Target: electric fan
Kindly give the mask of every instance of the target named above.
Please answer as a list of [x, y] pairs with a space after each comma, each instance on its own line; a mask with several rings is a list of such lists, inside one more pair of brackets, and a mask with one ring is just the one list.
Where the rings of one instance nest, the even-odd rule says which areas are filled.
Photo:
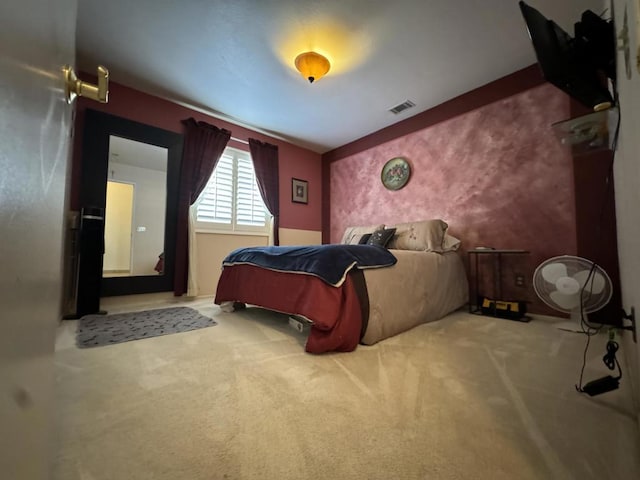
[[538, 297], [550, 307], [559, 311], [571, 314], [571, 321], [557, 325], [557, 328], [573, 331], [582, 331], [581, 324], [581, 314], [594, 312], [602, 308], [610, 301], [612, 294], [612, 283], [606, 272], [598, 265], [582, 257], [564, 255], [550, 258], [541, 263], [536, 269], [533, 276], [533, 286]]

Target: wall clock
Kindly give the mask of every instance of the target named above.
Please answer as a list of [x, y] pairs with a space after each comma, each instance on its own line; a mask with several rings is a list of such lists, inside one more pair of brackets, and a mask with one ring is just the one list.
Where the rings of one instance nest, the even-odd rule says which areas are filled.
[[386, 188], [390, 190], [398, 190], [405, 186], [409, 179], [411, 171], [409, 163], [403, 157], [395, 157], [386, 162], [382, 169], [381, 176], [381, 181]]

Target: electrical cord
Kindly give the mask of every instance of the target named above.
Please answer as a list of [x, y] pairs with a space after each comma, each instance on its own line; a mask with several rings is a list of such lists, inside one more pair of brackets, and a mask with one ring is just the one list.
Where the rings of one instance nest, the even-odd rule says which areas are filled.
[[[602, 324], [595, 326], [590, 323], [587, 318], [584, 311], [584, 305], [591, 297], [593, 288], [593, 284], [595, 277], [595, 271], [598, 265], [593, 261], [589, 273], [580, 291], [580, 319], [582, 332], [587, 338], [583, 354], [583, 360], [580, 372], [579, 382], [575, 387], [578, 392], [583, 392], [583, 378], [586, 365], [587, 354], [590, 344], [591, 337], [600, 333], [604, 325]], [[600, 235], [603, 214], [606, 203], [606, 196], [608, 195], [613, 163], [612, 159], [607, 180], [607, 189], [605, 192], [605, 200], [602, 205], [600, 219], [598, 226], [598, 235]], [[613, 359], [617, 364], [617, 358], [615, 358], [615, 353], [618, 344], [610, 340], [607, 345], [607, 353], [603, 359], [608, 367], [609, 343], [613, 342], [616, 346], [615, 350], [613, 350]], [[623, 373], [620, 368], [620, 379]]]
[[[609, 377], [618, 382], [620, 381], [623, 375], [622, 369], [616, 355], [619, 348], [619, 344], [611, 338], [606, 345], [606, 352], [602, 359], [604, 364], [610, 370], [618, 369], [618, 377]], [[586, 393], [583, 387], [583, 377], [586, 361], [587, 349], [588, 351], [591, 336], [588, 336], [583, 356], [583, 363], [581, 371], [579, 383], [575, 385], [576, 390], [582, 393]], [[613, 329], [610, 334], [610, 337], [613, 333]]]
[[[579, 382], [575, 387], [579, 392], [583, 392], [583, 378], [590, 341], [591, 337], [598, 334], [603, 327], [603, 323], [597, 326], [592, 325], [585, 316], [584, 308], [585, 302], [590, 299], [593, 287], [594, 275], [597, 265], [594, 260], [586, 280], [580, 291], [580, 317], [582, 332], [587, 338], [583, 355], [583, 362], [581, 368]], [[596, 243], [600, 244], [602, 240], [602, 226], [608, 197], [612, 187], [613, 179], [613, 169], [620, 127], [620, 112], [618, 112], [618, 121], [615, 129], [611, 147], [613, 154], [610, 162], [605, 180], [606, 185], [604, 195], [599, 214], [598, 222], [596, 226]], [[619, 345], [611, 338], [607, 344], [607, 352], [603, 358], [604, 363], [611, 370], [615, 369], [611, 365], [617, 365], [619, 372], [618, 381], [622, 376], [622, 370], [615, 355]], [[618, 105], [618, 95], [616, 82], [612, 80], [614, 103]], [[587, 285], [591, 285], [590, 286], [585, 300], [585, 292]]]
[[[590, 324], [587, 317], [585, 316], [584, 307], [591, 297], [593, 289], [593, 283], [595, 276], [594, 274], [597, 267], [596, 262], [592, 262], [591, 268], [585, 281], [580, 290], [580, 316], [581, 326], [583, 333], [590, 336], [599, 332], [602, 327], [602, 324], [596, 327]], [[585, 292], [587, 293], [587, 297], [585, 299]], [[594, 329], [594, 333], [590, 331]], [[587, 285], [590, 288], [587, 290]]]
[[[596, 227], [595, 237], [597, 245], [602, 243], [602, 230], [607, 203], [611, 190], [613, 182], [613, 171], [617, 141], [619, 133], [620, 123], [620, 116], [618, 119], [612, 143], [612, 151], [614, 152], [609, 163], [605, 180], [605, 189]], [[581, 323], [583, 330], [596, 329], [599, 331], [602, 326], [596, 327], [590, 325], [584, 314], [585, 294], [586, 287], [591, 281], [586, 300], [590, 299], [593, 288], [593, 282], [595, 278], [594, 274], [597, 266], [596, 262], [594, 261], [584, 284], [581, 289], [580, 294], [581, 301], [580, 310]], [[617, 100], [617, 88], [614, 88], [614, 96]]]
[[610, 340], [607, 342], [606, 349], [607, 351], [603, 357], [603, 361], [609, 370], [613, 370], [617, 367], [619, 372], [619, 376], [615, 378], [619, 381], [622, 377], [622, 370], [618, 361], [616, 354], [619, 348], [619, 344], [614, 340]]
[[585, 347], [583, 354], [583, 361], [580, 374], [579, 382], [575, 387], [577, 391], [582, 392], [583, 392], [582, 385], [583, 387], [583, 376], [586, 363], [587, 352], [590, 344], [590, 340], [592, 335], [587, 335], [587, 339]]

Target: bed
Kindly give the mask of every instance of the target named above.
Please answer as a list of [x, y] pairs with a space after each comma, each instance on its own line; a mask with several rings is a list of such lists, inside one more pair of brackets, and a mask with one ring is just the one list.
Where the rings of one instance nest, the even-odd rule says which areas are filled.
[[463, 263], [457, 250], [460, 242], [446, 234], [447, 224], [439, 220], [431, 220], [398, 225], [391, 228], [380, 225], [365, 227], [348, 227], [340, 244], [354, 245], [381, 230], [394, 232], [388, 251], [396, 260], [393, 265], [377, 268], [352, 265], [335, 285], [314, 274], [271, 268], [246, 262], [223, 262], [223, 270], [218, 284], [215, 301], [226, 311], [231, 311], [247, 304], [305, 318], [312, 324], [305, 347], [306, 352], [353, 351], [359, 343], [371, 345], [421, 324], [439, 319], [464, 305], [468, 298], [468, 284]]

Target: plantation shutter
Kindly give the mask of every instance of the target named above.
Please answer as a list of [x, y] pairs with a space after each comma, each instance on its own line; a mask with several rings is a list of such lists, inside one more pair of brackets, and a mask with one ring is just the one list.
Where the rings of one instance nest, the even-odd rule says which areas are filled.
[[198, 203], [197, 210], [197, 222], [219, 223], [231, 225], [233, 216], [233, 157], [225, 152], [221, 157], [216, 167], [212, 176], [204, 190]]
[[267, 226], [266, 217], [266, 210], [257, 183], [253, 163], [248, 153], [231, 148], [227, 148], [221, 157], [208, 183], [194, 206], [196, 213], [196, 223], [200, 223], [200, 228], [209, 229], [219, 229], [237, 231], [266, 231]]
[[258, 188], [255, 176], [254, 168], [251, 159], [245, 156], [239, 156], [237, 160], [236, 220], [237, 225], [262, 227], [265, 226], [265, 207]]

